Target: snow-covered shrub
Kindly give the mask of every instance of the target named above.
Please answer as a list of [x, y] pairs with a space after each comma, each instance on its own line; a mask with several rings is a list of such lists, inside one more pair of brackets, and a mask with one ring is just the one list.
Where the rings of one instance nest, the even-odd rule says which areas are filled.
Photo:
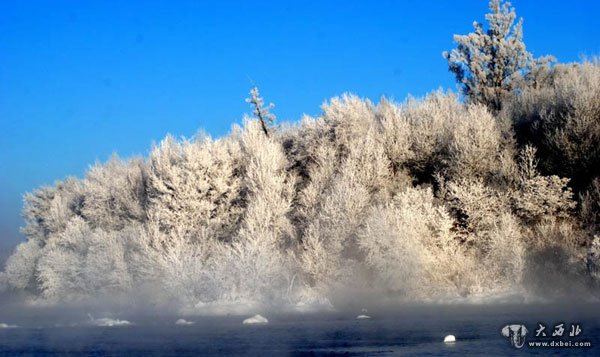
[[501, 134], [495, 118], [490, 114], [484, 106], [479, 106], [471, 105], [466, 109], [456, 113], [458, 117], [454, 118], [451, 133], [451, 137], [448, 149], [448, 169], [450, 177], [473, 178], [481, 177], [488, 178], [496, 171], [499, 164], [499, 156], [502, 152], [501, 147]]
[[600, 283], [600, 236], [594, 236], [588, 249], [586, 260], [586, 267], [588, 272], [596, 284]]
[[130, 232], [128, 255], [130, 273], [134, 280], [136, 288], [150, 291], [152, 301], [184, 306], [193, 306], [199, 301], [213, 301], [217, 299], [217, 292], [216, 280], [220, 277], [214, 276], [214, 270], [210, 269], [210, 256], [215, 253], [218, 242], [209, 246], [200, 244], [181, 232], [172, 232], [168, 234], [162, 231], [157, 223], [150, 221], [145, 226]]
[[573, 194], [568, 186], [569, 178], [560, 178], [555, 175], [550, 176], [537, 176], [522, 183], [520, 189], [515, 195], [513, 199], [513, 204], [516, 212], [521, 218], [535, 222], [547, 217], [567, 217], [576, 204], [572, 199]]
[[92, 229], [83, 219], [76, 217], [69, 222], [64, 232], [50, 238], [39, 261], [37, 277], [43, 296], [51, 300], [79, 300], [87, 297], [100, 296], [108, 296], [112, 294], [130, 292], [131, 282], [127, 266], [125, 247], [125, 241], [120, 235], [118, 231], [106, 232], [100, 228]]
[[559, 294], [583, 293], [585, 287], [586, 255], [585, 243], [589, 240], [589, 233], [581, 229], [575, 224], [569, 220], [547, 219], [531, 227], [524, 240], [527, 245], [527, 254], [524, 283], [525, 287], [537, 293], [553, 296]]
[[74, 178], [69, 178], [64, 181], [58, 182], [53, 187], [43, 187], [31, 193], [27, 193], [24, 198], [25, 204], [23, 210], [23, 214], [25, 221], [25, 225], [22, 231], [29, 239], [33, 239], [44, 245], [50, 235], [62, 232], [72, 217], [80, 215], [82, 200], [83, 200], [82, 185], [80, 181]]
[[371, 197], [368, 190], [356, 177], [351, 165], [343, 165], [342, 171], [335, 179], [331, 186], [323, 192], [314, 215], [308, 226], [302, 239], [303, 244], [301, 256], [302, 268], [314, 285], [325, 289], [336, 286], [349, 284], [352, 278], [349, 270], [354, 265], [353, 261], [356, 257], [356, 247], [355, 238], [358, 230], [365, 218], [365, 212], [369, 205]]
[[424, 229], [425, 234], [429, 234], [428, 227], [422, 222], [413, 222], [410, 226], [410, 218], [406, 217], [406, 212], [397, 212], [396, 208], [389, 206], [373, 207], [370, 211], [364, 229], [360, 231], [358, 244], [366, 253], [365, 260], [368, 266], [374, 270], [377, 277], [379, 285], [390, 291], [404, 295], [413, 293], [420, 282], [421, 274], [423, 268], [422, 255], [424, 247], [421, 241]]
[[97, 164], [89, 169], [83, 182], [83, 198], [81, 210], [81, 214], [92, 228], [100, 227], [106, 230], [119, 230], [135, 222], [143, 222], [146, 217], [145, 207], [146, 203], [146, 175], [144, 162], [140, 159], [133, 159], [126, 162], [121, 160], [114, 155], [106, 164]]
[[25, 224], [21, 231], [27, 236], [27, 241], [18, 245], [15, 251], [6, 262], [5, 274], [4, 278], [9, 287], [26, 290], [31, 293], [40, 293], [37, 275], [37, 269], [39, 258], [43, 256], [50, 237], [60, 234], [65, 230], [70, 220], [80, 215], [83, 196], [83, 190], [81, 182], [74, 178], [69, 178], [64, 181], [58, 182], [53, 187], [43, 187], [33, 192], [25, 195], [23, 213]]
[[29, 240], [18, 245], [13, 253], [7, 260], [4, 275], [5, 281], [9, 288], [20, 289], [34, 293], [37, 293], [36, 271], [38, 260], [42, 253], [38, 240], [30, 239]]
[[453, 224], [452, 220], [442, 207], [436, 206], [433, 202], [434, 198], [430, 189], [410, 188], [394, 197], [391, 203], [384, 206], [375, 206], [369, 211], [367, 220], [358, 235], [358, 243], [365, 256], [365, 262], [375, 273], [380, 285], [385, 289], [401, 295], [415, 296], [415, 294], [423, 294], [427, 291], [442, 290], [456, 278], [453, 274], [458, 266], [452, 266], [450, 261], [441, 257], [453, 240], [451, 232]]
[[467, 251], [466, 255], [471, 257], [476, 263], [469, 275], [469, 283], [463, 286], [467, 292], [481, 292], [518, 286], [522, 279], [525, 254], [521, 224], [511, 212], [511, 191], [499, 190], [485, 184], [482, 178], [471, 180], [464, 180], [446, 182], [443, 186], [444, 196], [446, 204], [457, 219], [458, 227], [458, 233]]
[[596, 177], [591, 183], [588, 187], [586, 191], [582, 194], [580, 198], [581, 206], [580, 215], [584, 224], [589, 227], [596, 232], [600, 231], [600, 177]]
[[566, 178], [560, 178], [556, 175], [548, 176], [541, 176], [537, 171], [537, 160], [535, 159], [536, 149], [530, 146], [526, 146], [522, 153], [520, 163], [521, 180], [520, 180], [517, 191], [513, 192], [512, 202], [513, 208], [516, 214], [524, 220], [530, 222], [538, 222], [544, 218], [555, 217], [567, 217], [574, 208], [576, 204], [572, 199], [573, 195], [571, 190], [567, 185], [570, 179]]
[[593, 61], [573, 64], [559, 64], [554, 66], [550, 73], [550, 79], [538, 87], [529, 87], [513, 98], [507, 109], [507, 115], [513, 119], [518, 140], [522, 144], [532, 144], [537, 147], [541, 173], [545, 175], [554, 175], [571, 178], [573, 186], [577, 191], [586, 187], [594, 177], [600, 176], [600, 62]]
[[412, 176], [422, 182], [431, 182], [435, 173], [444, 169], [448, 146], [451, 140], [453, 123], [464, 110], [463, 106], [455, 95], [438, 92], [431, 93], [421, 101], [412, 98], [402, 105], [402, 112], [411, 127], [410, 146], [412, 154], [407, 166]]
[[368, 132], [366, 132], [362, 138], [356, 140], [354, 145], [350, 148], [349, 153], [344, 163], [344, 167], [347, 172], [352, 172], [359, 184], [367, 189], [373, 195], [380, 193], [386, 196], [387, 191], [392, 173], [390, 161], [386, 156], [382, 146], [378, 143], [378, 133], [375, 128], [371, 127]]
[[287, 278], [286, 256], [285, 252], [294, 241], [294, 232], [288, 217], [293, 197], [294, 181], [286, 172], [287, 160], [280, 145], [262, 132], [258, 122], [254, 120], [247, 120], [241, 138], [241, 146], [247, 160], [243, 184], [248, 193], [248, 203], [238, 235], [229, 246], [220, 246], [221, 261], [215, 263], [224, 265], [226, 274], [232, 282], [225, 287], [233, 290], [228, 292], [234, 298], [260, 299], [277, 289], [281, 281]]
[[322, 106], [323, 114], [320, 120], [322, 120], [327, 129], [327, 136], [331, 142], [335, 143], [340, 157], [344, 157], [350, 148], [355, 145], [356, 141], [368, 132], [375, 120], [375, 110], [372, 104], [369, 100], [362, 100], [355, 95], [345, 94], [343, 96], [333, 98]]
[[160, 225], [162, 230], [168, 233], [189, 235], [203, 244], [212, 239], [221, 239], [228, 240], [236, 229], [242, 212], [240, 166], [240, 149], [234, 141], [225, 139], [214, 141], [207, 137], [201, 137], [192, 141], [178, 141], [168, 136], [160, 145], [152, 150], [149, 163], [147, 196], [148, 202], [148, 216]]
[[456, 218], [460, 225], [468, 234], [465, 238], [472, 241], [476, 236], [484, 234], [495, 226], [501, 214], [510, 212], [510, 206], [509, 193], [497, 190], [485, 184], [481, 178], [477, 178], [472, 180], [466, 179], [462, 179], [445, 183], [444, 188], [444, 197], [449, 208]]
[[399, 173], [404, 165], [412, 158], [413, 154], [411, 150], [411, 126], [409, 122], [400, 107], [382, 98], [376, 109], [376, 117], [379, 130], [379, 140], [384, 152], [390, 163], [392, 174], [395, 175]]
[[518, 219], [509, 213], [503, 213], [498, 219], [494, 228], [488, 234], [488, 243], [485, 251], [482, 257], [483, 265], [480, 274], [484, 275], [486, 279], [485, 283], [488, 289], [514, 289], [519, 287], [522, 281], [525, 264], [526, 254], [526, 248]]

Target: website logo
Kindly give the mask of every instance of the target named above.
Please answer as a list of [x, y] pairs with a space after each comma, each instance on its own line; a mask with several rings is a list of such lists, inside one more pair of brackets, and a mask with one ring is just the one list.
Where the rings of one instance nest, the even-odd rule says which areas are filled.
[[502, 336], [506, 337], [509, 339], [512, 346], [518, 349], [522, 348], [524, 345], [526, 336], [528, 332], [527, 328], [524, 325], [514, 324], [504, 326], [501, 331]]

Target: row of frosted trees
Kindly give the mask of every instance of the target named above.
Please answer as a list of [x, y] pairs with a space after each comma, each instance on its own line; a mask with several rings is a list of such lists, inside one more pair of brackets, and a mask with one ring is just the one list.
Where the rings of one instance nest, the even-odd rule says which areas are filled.
[[[325, 102], [320, 116], [277, 127], [269, 124], [274, 118], [254, 90], [250, 99], [255, 117], [246, 118], [242, 127], [234, 127], [229, 135], [216, 140], [202, 134], [190, 140], [168, 137], [153, 148], [148, 158], [116, 159], [91, 167], [83, 179], [70, 178], [25, 196], [26, 241], [18, 246], [0, 277], [1, 286], [46, 301], [84, 301], [98, 297], [193, 306], [200, 302], [260, 303], [302, 303], [344, 299], [348, 290], [397, 299], [416, 299], [515, 291], [552, 295], [595, 290], [600, 276], [600, 63], [594, 61], [574, 64], [553, 64], [529, 58], [510, 82], [494, 81], [496, 70], [468, 72], [476, 64], [461, 63], [459, 51], [446, 56], [464, 89], [465, 101], [451, 93], [435, 92], [422, 99], [395, 103], [382, 99], [377, 105], [349, 94]], [[493, 0], [491, 23], [507, 15], [512, 27], [513, 13]], [[479, 26], [473, 43], [502, 43], [487, 39]], [[468, 60], [476, 58], [465, 45], [461, 48]], [[501, 34], [492, 25], [488, 36]], [[489, 50], [482, 55], [509, 53]]]
[[[25, 210], [27, 242], [21, 244], [9, 260], [3, 277], [8, 286], [50, 299], [78, 299], [105, 294], [115, 296], [150, 289], [158, 299], [183, 299], [185, 303], [214, 301], [299, 300], [326, 296], [340, 289], [362, 289], [415, 298], [440, 294], [465, 294], [517, 287], [544, 262], [553, 273], [585, 282], [598, 226], [598, 179], [592, 180], [575, 198], [568, 178], [542, 173], [534, 145], [520, 147], [483, 105], [464, 105], [454, 95], [437, 92], [420, 101], [410, 100], [400, 105], [383, 100], [377, 105], [350, 95], [330, 100], [319, 118], [306, 118], [296, 126], [277, 129], [266, 137], [257, 119], [247, 119], [243, 128], [234, 128], [230, 135], [215, 141], [203, 135], [188, 141], [168, 137], [153, 149], [148, 159], [112, 160], [92, 167], [83, 180], [71, 178], [27, 195]], [[600, 80], [600, 68], [594, 64], [566, 66], [570, 75], [593, 70]], [[519, 113], [529, 107], [520, 101], [537, 99], [534, 95], [516, 98]], [[573, 101], [593, 88], [580, 88]], [[563, 259], [545, 262], [545, 255]]]

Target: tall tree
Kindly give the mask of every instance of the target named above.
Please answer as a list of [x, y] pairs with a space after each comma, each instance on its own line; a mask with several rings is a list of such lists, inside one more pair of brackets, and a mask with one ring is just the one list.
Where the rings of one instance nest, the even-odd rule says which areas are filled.
[[490, 13], [485, 16], [489, 26], [485, 31], [483, 25], [477, 22], [473, 23], [475, 31], [466, 35], [454, 35], [454, 41], [459, 45], [449, 53], [444, 51], [443, 56], [447, 59], [450, 71], [455, 75], [462, 88], [463, 92], [471, 102], [485, 104], [492, 112], [498, 112], [501, 108], [503, 97], [512, 90], [519, 79], [523, 78], [528, 68], [533, 62], [532, 55], [527, 51], [522, 39], [522, 17], [515, 25], [516, 13], [510, 2], [503, 2], [503, 0], [491, 0], [489, 4]]
[[259, 94], [258, 87], [254, 86], [250, 92], [251, 97], [246, 99], [246, 102], [250, 103], [253, 108], [253, 114], [257, 116], [260, 122], [262, 130], [267, 137], [269, 136], [268, 127], [274, 122], [276, 118], [274, 114], [270, 113], [270, 108], [271, 110], [274, 106], [273, 102], [266, 106], [264, 104], [263, 98], [261, 98]]

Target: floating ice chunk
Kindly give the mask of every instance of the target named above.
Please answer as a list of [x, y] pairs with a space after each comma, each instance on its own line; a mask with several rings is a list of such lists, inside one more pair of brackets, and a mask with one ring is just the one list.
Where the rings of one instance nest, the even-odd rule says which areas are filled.
[[127, 321], [128, 320], [123, 320], [108, 318], [99, 318], [97, 319], [93, 318], [91, 314], [87, 314], [90, 319], [91, 323], [92, 324], [96, 326], [108, 327], [119, 326], [126, 326], [131, 325], [131, 322]]
[[264, 317], [259, 314], [258, 314], [254, 316], [243, 320], [243, 324], [264, 324], [268, 323], [268, 320]]
[[444, 343], [455, 343], [456, 341], [456, 339], [454, 335], [447, 335], [444, 339]]
[[184, 319], [181, 318], [179, 319], [174, 323], [177, 325], [191, 325], [195, 323], [196, 322], [190, 321], [188, 321]]
[[94, 325], [99, 326], [105, 326], [109, 327], [118, 326], [126, 326], [131, 325], [131, 322], [127, 321], [128, 320], [123, 320], [108, 318], [98, 318], [100, 319], [95, 319], [93, 322]]
[[15, 325], [12, 325], [4, 323], [0, 323], [0, 329], [16, 328], [19, 326]]
[[371, 316], [366, 315], [362, 314], [360, 315], [359, 315], [355, 318], [358, 319], [371, 319]]

